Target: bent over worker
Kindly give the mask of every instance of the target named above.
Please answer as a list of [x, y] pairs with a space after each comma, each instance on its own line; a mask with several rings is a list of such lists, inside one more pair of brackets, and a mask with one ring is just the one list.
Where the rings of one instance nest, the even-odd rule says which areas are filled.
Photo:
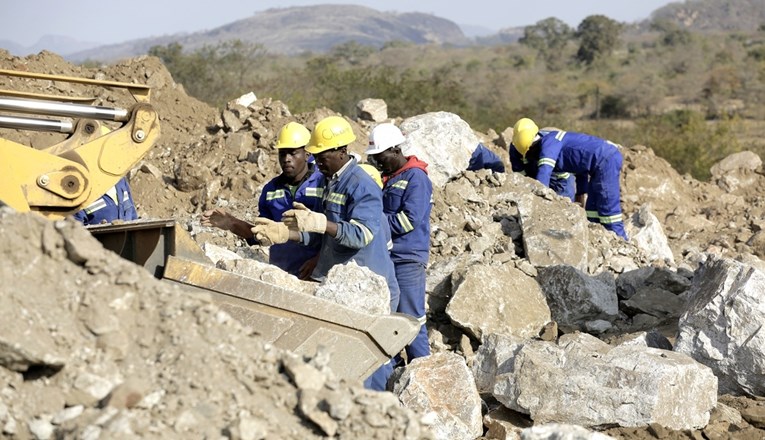
[[[294, 201], [301, 203], [309, 209], [316, 211], [322, 211], [323, 178], [317, 167], [309, 161], [309, 155], [305, 149], [311, 135], [308, 129], [296, 122], [288, 122], [280, 131], [275, 147], [278, 152], [278, 159], [282, 172], [265, 185], [260, 195], [258, 205], [259, 217], [281, 222], [284, 211], [292, 209]], [[297, 243], [272, 244], [269, 253], [269, 263], [275, 265], [285, 271], [302, 279], [307, 279], [313, 270], [319, 250], [318, 243], [312, 246], [302, 246]], [[201, 223], [205, 226], [213, 226], [230, 231], [243, 238], [251, 245], [256, 243], [252, 230], [253, 224], [237, 218], [225, 210], [219, 208], [204, 212]]]
[[389, 122], [374, 127], [369, 136], [369, 146], [366, 153], [370, 161], [376, 165], [382, 174], [384, 183], [383, 194], [383, 210], [390, 228], [393, 245], [391, 253], [401, 294], [397, 311], [417, 318], [421, 324], [420, 331], [412, 343], [406, 347], [408, 362], [415, 358], [430, 355], [430, 350], [425, 322], [426, 317], [425, 306], [426, 268], [429, 260], [430, 238], [430, 215], [432, 207], [432, 184], [427, 174], [427, 164], [414, 156], [404, 156], [400, 147], [405, 141], [405, 137], [399, 128]]
[[551, 176], [554, 172], [563, 173], [572, 173], [576, 175], [576, 201], [584, 204], [588, 220], [601, 224], [626, 240], [627, 236], [624, 228], [620, 203], [620, 174], [623, 158], [616, 145], [609, 141], [591, 135], [560, 130], [554, 130], [542, 133], [530, 118], [522, 118], [514, 124], [513, 139], [513, 146], [528, 162], [536, 167], [536, 179], [546, 186], [550, 185]]
[[[575, 176], [571, 173], [561, 173], [555, 172], [551, 175], [549, 187], [558, 195], [570, 199], [573, 203], [575, 200]], [[509, 155], [512, 171], [526, 176], [536, 180], [537, 164], [531, 162], [519, 152], [511, 142], [509, 149]], [[548, 132], [540, 130], [540, 137]]]
[[[343, 117], [331, 116], [317, 122], [306, 150], [314, 155], [317, 166], [326, 181], [323, 196], [323, 213], [311, 211], [297, 202], [294, 209], [284, 212], [282, 223], [257, 218], [253, 232], [256, 238], [262, 242], [283, 243], [287, 241], [298, 241], [307, 245], [319, 238], [321, 245], [318, 262], [311, 276], [315, 280], [322, 281], [334, 265], [353, 261], [361, 266], [365, 266], [377, 274], [383, 276], [388, 284], [392, 310], [396, 310], [399, 294], [393, 264], [388, 254], [385, 235], [382, 231], [382, 195], [377, 185], [348, 152], [347, 148], [356, 138], [349, 123]], [[366, 387], [377, 390], [385, 390], [388, 377], [392, 371], [391, 363], [386, 363], [364, 382]]]

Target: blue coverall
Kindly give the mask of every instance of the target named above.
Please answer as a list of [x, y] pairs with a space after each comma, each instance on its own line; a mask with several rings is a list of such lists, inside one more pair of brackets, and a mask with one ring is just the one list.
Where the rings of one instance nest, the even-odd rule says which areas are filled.
[[[322, 202], [324, 179], [315, 164], [308, 163], [309, 169], [302, 181], [296, 185], [290, 185], [282, 175], [275, 177], [264, 186], [258, 202], [259, 216], [276, 221], [281, 221], [284, 212], [293, 208], [293, 202], [298, 201], [311, 210], [322, 213]], [[269, 254], [269, 263], [274, 265], [293, 275], [298, 276], [300, 268], [305, 262], [318, 254], [320, 246], [318, 242], [311, 246], [303, 246], [296, 242], [289, 242], [282, 244], [275, 244], [271, 246]], [[256, 243], [255, 238], [247, 239], [248, 244], [252, 245]]]
[[105, 194], [85, 208], [79, 211], [73, 215], [74, 218], [85, 225], [94, 225], [104, 223], [110, 223], [116, 220], [134, 220], [138, 218], [133, 199], [130, 187], [125, 177], [123, 177]]
[[[337, 223], [337, 233], [334, 238], [328, 234], [301, 234], [301, 243], [310, 244], [320, 237], [321, 243], [320, 257], [311, 277], [322, 282], [333, 266], [353, 261], [360, 266], [366, 266], [375, 273], [384, 277], [388, 285], [391, 302], [391, 310], [396, 310], [400, 294], [393, 265], [387, 247], [387, 236], [381, 228], [387, 226], [382, 223], [383, 216], [382, 195], [378, 186], [366, 172], [357, 165], [356, 159], [351, 158], [348, 163], [326, 182], [323, 195], [323, 212], [329, 222]], [[374, 373], [364, 382], [366, 387], [375, 390], [385, 390], [388, 377], [392, 372], [392, 364], [387, 362]]]
[[430, 216], [432, 205], [432, 184], [426, 172], [427, 164], [419, 160], [414, 156], [409, 156], [405, 165], [391, 176], [384, 176], [385, 184], [383, 191], [383, 210], [386, 215], [392, 238], [393, 246], [391, 253], [401, 294], [397, 311], [417, 318], [421, 324], [420, 331], [412, 343], [406, 347], [407, 356], [409, 361], [415, 358], [430, 355], [430, 350], [425, 322], [426, 318], [425, 305], [426, 269], [429, 258], [430, 240]]
[[467, 168], [468, 171], [476, 171], [482, 169], [490, 169], [495, 172], [505, 172], [505, 166], [500, 157], [480, 143], [479, 143], [477, 147], [473, 152]]
[[[565, 173], [553, 173], [551, 177], [549, 187], [559, 195], [568, 198], [573, 202], [575, 199], [575, 189], [574, 175], [567, 172]], [[536, 179], [537, 166], [536, 162], [530, 162], [519, 153], [512, 143], [509, 148], [509, 155], [512, 171], [526, 176], [531, 178]], [[541, 136], [548, 131], [540, 131]]]
[[534, 144], [525, 157], [532, 164], [536, 162], [537, 166], [536, 179], [545, 185], [549, 185], [552, 173], [572, 173], [576, 175], [576, 194], [588, 194], [585, 209], [588, 220], [601, 224], [626, 240], [627, 236], [624, 228], [620, 203], [620, 174], [623, 158], [616, 144], [592, 135], [562, 131], [551, 131], [546, 133], [540, 132], [541, 139], [537, 148]]

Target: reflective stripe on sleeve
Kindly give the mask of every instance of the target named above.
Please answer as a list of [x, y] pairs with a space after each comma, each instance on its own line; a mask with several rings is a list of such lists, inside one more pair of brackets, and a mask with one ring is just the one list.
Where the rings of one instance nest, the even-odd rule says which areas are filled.
[[95, 201], [85, 208], [84, 207], [84, 212], [89, 215], [97, 211], [106, 207], [107, 206], [106, 201], [102, 199], [104, 198], [99, 198], [99, 199]]
[[553, 159], [549, 158], [540, 158], [538, 162], [538, 166], [548, 165], [549, 166], [554, 168], [556, 163], [557, 162]]
[[344, 194], [332, 192], [333, 193], [330, 193], [327, 199], [328, 202], [333, 203], [340, 205], [345, 205], [346, 199], [346, 195]]
[[350, 219], [350, 223], [359, 227], [360, 227], [363, 232], [364, 238], [364, 244], [367, 245], [372, 241], [374, 237], [370, 230], [364, 225], [354, 219]]
[[398, 189], [405, 190], [406, 189], [408, 185], [408, 181], [406, 180], [400, 180], [398, 181], [392, 185], [392, 188], [396, 188]]
[[414, 228], [410, 221], [406, 215], [405, 212], [401, 211], [396, 216], [403, 229], [405, 232], [409, 232], [413, 230]]

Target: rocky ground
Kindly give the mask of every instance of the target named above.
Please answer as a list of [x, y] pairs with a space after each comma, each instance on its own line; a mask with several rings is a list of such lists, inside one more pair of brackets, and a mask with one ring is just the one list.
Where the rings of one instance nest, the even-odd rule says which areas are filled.
[[[375, 394], [334, 378], [319, 357], [307, 364], [251, 337], [252, 332], [201, 299], [182, 294], [100, 248], [84, 230], [67, 221], [53, 222], [5, 211], [0, 212], [0, 252], [2, 256], [0, 300], [3, 355], [0, 359], [0, 435], [12, 438], [94, 438], [172, 437], [301, 438], [336, 435], [343, 438], [421, 438], [433, 435], [433, 420], [418, 410], [399, 405], [394, 394]], [[272, 147], [279, 127], [293, 119], [310, 127], [333, 111], [324, 109], [294, 116], [282, 102], [263, 97], [245, 106], [232, 102], [224, 109], [215, 109], [188, 96], [156, 58], [139, 58], [94, 70], [73, 66], [51, 52], [19, 59], [0, 51], [0, 68], [134, 82], [152, 86], [152, 102], [161, 118], [161, 140], [129, 175], [139, 214], [145, 218], [174, 218], [189, 229], [199, 243], [212, 243], [245, 252], [244, 243], [230, 234], [199, 226], [202, 210], [221, 206], [248, 220], [257, 216], [256, 198], [262, 185], [279, 171]], [[581, 249], [565, 248], [572, 258], [585, 252], [587, 264], [579, 269], [588, 274], [609, 273], [616, 277], [639, 268], [666, 269], [682, 287], [675, 294], [686, 292], [698, 265], [710, 258], [732, 258], [762, 269], [765, 252], [763, 167], [758, 157], [743, 153], [729, 157], [714, 167], [712, 182], [700, 182], [676, 172], [647, 146], [636, 145], [623, 148], [622, 205], [627, 216], [648, 209], [661, 223], [671, 254], [658, 257], [585, 223]], [[544, 284], [538, 269], [545, 266], [529, 245], [534, 232], [520, 225], [528, 204], [577, 216], [577, 208], [522, 177], [484, 172], [464, 173], [434, 191], [433, 242], [429, 272], [429, 322], [431, 342], [435, 353], [455, 353], [471, 364], [481, 344], [481, 331], [461, 322], [451, 300], [462, 295], [457, 286], [471, 278], [472, 267], [507, 268]], [[599, 426], [605, 434], [624, 439], [670, 438], [765, 438], [765, 407], [759, 399], [725, 394], [704, 429], [672, 430], [657, 424], [639, 428]], [[650, 313], [633, 302], [628, 307], [621, 303], [615, 325], [592, 333], [607, 341], [635, 332], [656, 330], [673, 343], [680, 312]], [[0, 88], [63, 95], [95, 96], [99, 105], [130, 106], [131, 99], [112, 90], [0, 78]], [[0, 136], [39, 148], [63, 139], [51, 134], [0, 130]], [[506, 135], [476, 133], [483, 143], [506, 159]], [[361, 154], [371, 122], [352, 121], [358, 139], [350, 148]], [[483, 435], [489, 438], [515, 438], [487, 421]], [[482, 395], [484, 415], [497, 407], [497, 401]], [[527, 415], [517, 414], [516, 426], [532, 423]], [[674, 285], [664, 278], [662, 287]]]

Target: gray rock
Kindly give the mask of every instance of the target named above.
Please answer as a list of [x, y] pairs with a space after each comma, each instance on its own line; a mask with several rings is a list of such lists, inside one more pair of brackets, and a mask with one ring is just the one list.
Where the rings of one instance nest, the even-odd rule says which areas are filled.
[[367, 98], [369, 99], [364, 99], [358, 102], [356, 106], [358, 119], [374, 122], [382, 122], [388, 119], [387, 104], [383, 99], [377, 99]]
[[434, 187], [442, 187], [446, 182], [462, 173], [467, 168], [471, 156], [479, 142], [469, 125], [456, 114], [445, 112], [434, 112], [408, 118], [401, 123], [400, 128], [406, 137], [406, 141], [403, 145], [403, 151], [405, 155], [414, 155], [429, 164], [428, 174], [433, 183]]
[[536, 424], [555, 422], [586, 426], [613, 425], [628, 427], [647, 426], [654, 423], [676, 430], [701, 428], [707, 424], [710, 412], [717, 400], [717, 379], [709, 368], [680, 353], [637, 346], [623, 345], [612, 347], [588, 334], [577, 333], [562, 336], [557, 344], [535, 341], [527, 342], [517, 352], [513, 361], [504, 360], [506, 366], [512, 365], [511, 370], [495, 378], [494, 396], [507, 407], [530, 415]]
[[455, 324], [465, 329], [478, 340], [484, 334], [494, 333], [511, 335], [523, 338], [535, 337], [550, 320], [550, 311], [540, 288], [536, 281], [519, 270], [509, 266], [489, 266], [473, 265], [467, 269], [464, 277], [456, 287], [453, 296], [446, 309], [446, 313]]
[[648, 204], [640, 207], [638, 211], [630, 217], [629, 221], [625, 222], [625, 229], [630, 241], [645, 252], [650, 261], [661, 261], [674, 266], [674, 256], [670, 247], [668, 241], [661, 224], [656, 216], [652, 213]]
[[564, 332], [576, 330], [586, 330], [585, 322], [601, 319], [611, 322], [618, 316], [618, 305], [615, 282], [611, 274], [605, 272], [597, 276], [592, 277], [573, 267], [560, 265], [540, 269], [537, 279], [550, 307], [552, 318]]
[[765, 320], [765, 273], [745, 264], [727, 259], [710, 259], [699, 268], [689, 292], [689, 303], [679, 322], [679, 329], [675, 350], [689, 355], [698, 361], [710, 367], [720, 379], [720, 393], [743, 393], [756, 396], [765, 396], [765, 335], [762, 331], [762, 324]]
[[602, 433], [590, 431], [583, 427], [570, 424], [549, 423], [544, 425], [527, 428], [521, 431], [520, 436], [520, 440], [616, 440], [612, 437]]
[[[517, 203], [520, 216], [520, 223], [523, 234], [524, 250], [529, 261], [536, 267], [544, 267], [562, 264], [569, 265], [586, 272], [588, 265], [588, 223], [581, 208], [558, 197], [552, 191], [539, 185], [534, 185], [541, 191], [548, 193], [549, 197], [540, 197], [534, 194], [524, 193], [507, 194]], [[514, 179], [529, 179], [525, 177], [512, 174]]]
[[435, 413], [437, 421], [433, 424], [432, 429], [436, 439], [453, 440], [471, 440], [481, 436], [483, 432], [481, 412], [481, 401], [471, 374], [462, 357], [453, 353], [440, 353], [416, 359], [406, 367], [397, 372], [393, 378], [393, 393], [397, 395], [404, 406], [423, 414], [430, 412]]

